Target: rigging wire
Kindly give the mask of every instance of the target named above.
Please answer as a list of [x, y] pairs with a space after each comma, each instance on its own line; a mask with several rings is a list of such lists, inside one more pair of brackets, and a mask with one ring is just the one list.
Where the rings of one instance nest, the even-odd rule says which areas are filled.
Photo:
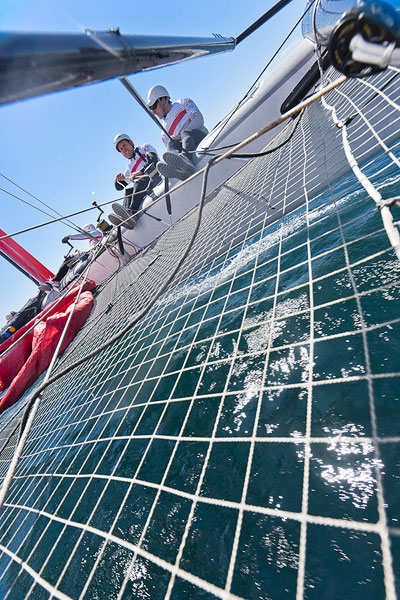
[[[213, 165], [232, 155], [234, 151], [232, 150], [217, 157], [212, 157], [204, 168], [194, 174], [188, 179], [177, 184], [172, 190], [157, 198], [152, 205], [159, 201], [168, 194], [178, 189], [197, 176], [203, 173], [202, 189], [198, 207], [197, 218], [192, 235], [182, 255], [177, 264], [157, 293], [143, 309], [120, 331], [92, 351], [63, 369], [42, 383], [28, 400], [20, 424], [20, 432], [18, 438], [18, 443], [12, 459], [13, 469], [15, 469], [29, 432], [25, 430], [33, 424], [32, 408], [36, 412], [39, 407], [45, 388], [109, 347], [124, 335], [147, 314], [164, 292], [173, 279], [189, 253], [199, 231], [206, 192], [207, 181], [209, 170]], [[277, 119], [236, 146], [238, 150], [302, 110], [307, 106], [346, 81], [347, 76], [342, 76], [333, 82]], [[0, 512], [4, 504], [10, 483], [14, 475], [11, 471], [11, 464], [6, 476], [7, 482], [6, 488], [4, 479], [0, 494]], [[16, 431], [16, 426], [10, 433], [2, 445], [0, 451], [5, 448]]]
[[[38, 198], [18, 184], [2, 173], [0, 173], [1, 178], [2, 177], [19, 189], [31, 197], [36, 200], [41, 204], [52, 211], [57, 215], [62, 216], [62, 214], [55, 209]], [[49, 216], [53, 217], [53, 215], [39, 208], [6, 190], [0, 187], [0, 190], [27, 204], [32, 207], [41, 212]], [[70, 221], [69, 223], [72, 227], [76, 227], [74, 223]]]
[[236, 46], [257, 29], [271, 18], [276, 14], [283, 8], [293, 0], [281, 0], [277, 3], [270, 9], [245, 30], [235, 38]]
[[[231, 110], [230, 114], [226, 118], [226, 120], [223, 124], [220, 130], [214, 139], [214, 141], [219, 137], [226, 126], [243, 103], [245, 101], [267, 69], [271, 64], [293, 33], [316, 0], [311, 0], [310, 4], [308, 5], [303, 13], [279, 46], [268, 62], [257, 77], [248, 90], [239, 101]], [[229, 145], [215, 149], [217, 150], [221, 150], [229, 148], [233, 146]], [[220, 121], [217, 125], [223, 121]]]
[[[13, 456], [0, 490], [0, 512], [3, 506], [20, 457], [35, 416], [42, 400], [43, 393], [47, 386], [53, 383], [61, 377], [96, 355], [117, 341], [145, 316], [160, 297], [173, 279], [190, 251], [199, 230], [206, 193], [208, 174], [209, 170], [216, 159], [212, 157], [205, 168], [203, 178], [201, 195], [198, 208], [196, 222], [190, 239], [184, 251], [177, 264], [156, 294], [150, 301], [134, 318], [130, 323], [103, 344], [79, 360], [66, 367], [51, 377], [49, 372], [53, 365], [62, 342], [61, 338], [56, 350], [54, 357], [43, 382], [28, 401], [20, 424], [20, 432], [17, 446], [13, 454]], [[63, 331], [63, 337], [65, 334], [69, 319]], [[87, 267], [86, 276], [88, 271]], [[82, 281], [81, 290], [83, 285]]]
[[[124, 197], [122, 196], [100, 204], [96, 203], [96, 205], [67, 215], [62, 216], [59, 218], [55, 218], [49, 221], [38, 224], [0, 237], [0, 242], [6, 239], [11, 238], [17, 235], [31, 231], [57, 222], [63, 222], [63, 219], [66, 219], [72, 216], [75, 216], [93, 210], [103, 207], [118, 201], [123, 200]], [[132, 197], [136, 194], [142, 193], [148, 191], [150, 188], [150, 181], [148, 187], [140, 192], [132, 192]], [[84, 232], [82, 228], [76, 225], [74, 229], [80, 232]], [[146, 207], [145, 211], [146, 210], [151, 207]], [[144, 211], [140, 211], [142, 212], [147, 213]], [[6, 192], [12, 194], [10, 192]]]
[[46, 215], [53, 218], [55, 216], [50, 213], [38, 207], [17, 195], [1, 187], [0, 186], [0, 191], [1, 191], [18, 200], [25, 204]]
[[[23, 229], [13, 233], [4, 236], [0, 236], [0, 241], [26, 232], [34, 230], [39, 228], [53, 223], [62, 221], [67, 218], [88, 212], [92, 210], [95, 210], [99, 207], [105, 206], [122, 199], [122, 197], [120, 197], [101, 204], [97, 204], [96, 207], [91, 207], [74, 212], [62, 217], [53, 219], [49, 221]], [[77, 227], [81, 233], [82, 229], [81, 228]]]

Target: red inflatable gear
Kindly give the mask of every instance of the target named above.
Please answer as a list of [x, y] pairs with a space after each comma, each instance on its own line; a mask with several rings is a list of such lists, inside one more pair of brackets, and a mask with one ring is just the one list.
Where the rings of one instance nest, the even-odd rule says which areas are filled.
[[[50, 312], [43, 321], [38, 322], [42, 315], [51, 307], [48, 307], [4, 342], [0, 346], [0, 353], [20, 338], [33, 324], [37, 323], [30, 333], [0, 359], [0, 390], [9, 389], [0, 399], [0, 413], [10, 406], [15, 403], [49, 365], [66, 322], [73, 307], [79, 287], [75, 286]], [[93, 295], [90, 290], [96, 285], [91, 281], [85, 283], [82, 293], [76, 306], [60, 351], [60, 355], [67, 347], [87, 320], [93, 305]]]

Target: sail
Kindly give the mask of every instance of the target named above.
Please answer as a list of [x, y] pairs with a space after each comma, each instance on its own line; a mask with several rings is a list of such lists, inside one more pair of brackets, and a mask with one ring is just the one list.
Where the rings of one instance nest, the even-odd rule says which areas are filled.
[[7, 235], [1, 228], [0, 230], [0, 255], [10, 262], [32, 280], [36, 283], [43, 282], [54, 277], [54, 274], [21, 246], [11, 238], [1, 239]]

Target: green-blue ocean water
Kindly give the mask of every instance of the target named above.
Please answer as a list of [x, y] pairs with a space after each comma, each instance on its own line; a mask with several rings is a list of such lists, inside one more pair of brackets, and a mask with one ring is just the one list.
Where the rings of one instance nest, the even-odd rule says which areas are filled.
[[[179, 563], [180, 570], [173, 581], [171, 599], [207, 600], [216, 597], [206, 583], [224, 589], [232, 566], [231, 593], [248, 600], [294, 598], [299, 584], [299, 565], [304, 558], [304, 597], [310, 600], [386, 598], [383, 550], [387, 532], [396, 587], [400, 593], [399, 524], [398, 495], [400, 491], [399, 398], [400, 345], [399, 266], [373, 203], [351, 176], [334, 185], [335, 204], [328, 192], [310, 202], [308, 226], [304, 207], [262, 232], [165, 297], [121, 345], [89, 390], [69, 389], [73, 410], [61, 416], [54, 435], [47, 432], [45, 422], [37, 448], [27, 453], [0, 524], [0, 542], [58, 590], [74, 599], [164, 599], [172, 575], [168, 567]], [[4, 551], [0, 559], [0, 595], [14, 600], [51, 598], [50, 593]], [[386, 198], [397, 197], [400, 187], [396, 171], [383, 156], [370, 167], [372, 180]], [[399, 219], [400, 208], [392, 207], [393, 217]], [[378, 529], [384, 517], [388, 528]], [[300, 536], [305, 522], [305, 543]]]

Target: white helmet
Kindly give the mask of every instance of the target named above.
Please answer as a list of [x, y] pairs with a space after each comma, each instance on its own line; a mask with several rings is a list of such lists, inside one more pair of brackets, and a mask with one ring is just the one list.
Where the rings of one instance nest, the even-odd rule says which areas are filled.
[[82, 229], [87, 232], [90, 233], [96, 230], [96, 229], [95, 225], [91, 224], [87, 224], [83, 226]]
[[160, 98], [165, 97], [170, 98], [168, 90], [163, 86], [161, 85], [158, 85], [154, 86], [149, 90], [147, 100], [147, 104], [149, 107], [153, 106], [156, 101]]
[[123, 140], [127, 140], [131, 142], [133, 145], [133, 142], [129, 135], [122, 133], [120, 133], [116, 135], [114, 139], [114, 145], [118, 152], [119, 152], [118, 147], [117, 147], [119, 142]]

